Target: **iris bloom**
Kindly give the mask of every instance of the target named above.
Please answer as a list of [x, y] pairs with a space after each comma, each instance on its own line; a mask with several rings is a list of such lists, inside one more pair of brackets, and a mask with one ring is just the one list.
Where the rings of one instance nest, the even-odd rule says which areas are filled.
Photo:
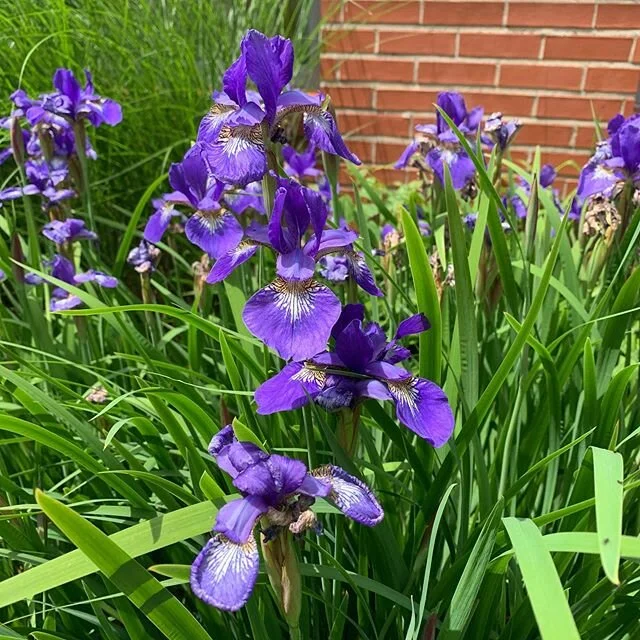
[[226, 195], [225, 198], [230, 208], [235, 214], [240, 215], [250, 210], [252, 210], [262, 215], [266, 214], [262, 190], [262, 186], [260, 182], [252, 182], [234, 194]]
[[415, 376], [397, 364], [411, 357], [410, 351], [398, 343], [403, 337], [425, 331], [430, 327], [425, 315], [417, 314], [401, 322], [392, 340], [388, 342], [381, 327], [375, 323], [364, 324], [364, 306], [357, 304], [346, 305], [332, 332], [335, 339], [334, 350], [320, 353], [306, 360], [289, 363], [277, 374], [258, 387], [255, 394], [258, 414], [268, 414], [300, 408], [312, 400], [331, 411], [345, 407], [353, 408], [364, 399], [391, 400], [395, 403], [397, 419], [435, 447], [442, 446], [452, 435], [454, 424], [454, 417], [444, 391], [432, 382]]
[[174, 191], [164, 196], [162, 200], [154, 200], [157, 210], [149, 219], [144, 231], [144, 238], [151, 243], [158, 243], [174, 217], [181, 214], [173, 207], [177, 204], [189, 207], [193, 212], [185, 224], [185, 234], [190, 242], [214, 258], [219, 258], [238, 245], [243, 236], [243, 229], [233, 214], [226, 209], [220, 201], [224, 188], [224, 184], [212, 177], [205, 160], [205, 151], [202, 144], [197, 144], [189, 149], [181, 163], [171, 165], [169, 172], [169, 182]]
[[504, 152], [511, 143], [513, 139], [523, 125], [517, 120], [503, 121], [503, 115], [499, 112], [495, 112], [488, 117], [484, 127], [484, 131], [487, 135], [493, 144], [497, 145], [501, 152]]
[[[251, 332], [285, 359], [299, 359], [309, 357], [325, 348], [332, 327], [340, 315], [341, 303], [333, 292], [314, 278], [317, 262], [325, 255], [338, 253], [344, 256], [349, 265], [349, 272], [360, 287], [374, 295], [381, 295], [363, 256], [352, 247], [359, 234], [348, 228], [324, 230], [329, 212], [320, 194], [290, 179], [278, 178], [272, 215], [267, 226], [252, 224], [246, 230], [246, 238], [230, 252], [216, 262], [207, 279], [210, 285], [222, 281], [236, 268], [251, 258], [261, 245], [271, 248], [277, 255], [275, 280], [252, 296], [246, 303], [243, 313], [244, 322]], [[313, 233], [306, 239], [309, 227]]]
[[[98, 285], [105, 288], [115, 288], [118, 284], [118, 280], [114, 277], [98, 271], [92, 270], [76, 274], [73, 264], [62, 255], [57, 254], [45, 265], [51, 267], [51, 276], [73, 286], [88, 282], [94, 282]], [[59, 287], [54, 287], [51, 293], [50, 311], [54, 312], [71, 309], [82, 304], [82, 300], [77, 296]], [[25, 274], [25, 282], [34, 285], [45, 283], [44, 278], [33, 273]]]
[[[339, 132], [333, 116], [323, 108], [323, 95], [311, 96], [297, 90], [283, 91], [292, 78], [294, 55], [291, 41], [280, 36], [268, 37], [255, 30], [249, 30], [242, 40], [240, 57], [228, 68], [223, 77], [223, 92], [213, 92], [214, 103], [209, 113], [201, 122], [197, 140], [206, 143], [207, 159], [214, 175], [223, 182], [242, 186], [262, 178], [267, 171], [266, 143], [282, 140], [282, 122], [291, 112], [302, 112], [305, 137], [318, 148], [328, 153], [338, 155], [356, 164], [360, 164], [358, 158], [348, 150]], [[249, 78], [255, 85], [258, 91], [246, 91]]]
[[74, 122], [85, 119], [89, 121], [93, 126], [97, 127], [103, 124], [114, 126], [120, 123], [122, 119], [122, 109], [118, 103], [108, 98], [104, 98], [95, 93], [92, 76], [89, 71], [85, 70], [85, 85], [83, 89], [72, 71], [64, 68], [58, 68], [53, 77], [53, 84], [56, 91], [50, 94], [42, 96], [42, 100], [31, 105], [28, 117], [32, 124], [50, 118], [49, 113], [53, 116], [53, 121], [60, 120]]
[[[436, 125], [417, 125], [416, 130], [420, 135], [408, 145], [394, 166], [399, 169], [412, 165], [417, 155], [420, 166], [424, 163], [434, 172], [441, 184], [444, 184], [444, 163], [449, 167], [453, 186], [457, 190], [464, 188], [474, 178], [475, 170], [473, 162], [461, 146], [457, 137], [438, 111]], [[462, 94], [454, 92], [443, 92], [438, 95], [437, 104], [450, 118], [463, 134], [471, 138], [476, 136], [483, 114], [483, 107], [477, 107], [468, 112]]]
[[288, 145], [283, 146], [282, 150], [282, 154], [285, 161], [284, 170], [288, 176], [296, 178], [300, 180], [306, 177], [316, 178], [322, 175], [322, 171], [316, 168], [316, 150], [315, 145], [311, 144], [303, 152], [297, 152], [294, 148]]
[[194, 594], [208, 604], [227, 611], [236, 611], [245, 604], [254, 588], [259, 568], [259, 557], [254, 532], [259, 518], [268, 542], [287, 530], [299, 535], [309, 528], [316, 528], [316, 516], [310, 509], [316, 498], [325, 498], [351, 519], [366, 526], [376, 526], [384, 517], [382, 508], [371, 491], [363, 482], [336, 466], [326, 465], [309, 472], [301, 461], [278, 455], [270, 455], [250, 442], [240, 442], [235, 438], [231, 426], [226, 426], [212, 440], [208, 450], [220, 467], [233, 478], [233, 484], [244, 496], [224, 505], [218, 512], [212, 536], [192, 563], [190, 583]]
[[53, 205], [75, 196], [75, 192], [63, 185], [69, 173], [66, 162], [58, 158], [54, 158], [50, 163], [45, 160], [30, 160], [25, 163], [25, 172], [28, 184], [23, 187], [18, 186], [10, 187], [0, 191], [0, 201], [17, 199], [25, 195], [39, 195], [43, 197], [45, 206]]
[[160, 255], [160, 250], [152, 244], [143, 239], [140, 242], [138, 246], [131, 249], [127, 257], [127, 263], [133, 266], [138, 273], [150, 273], [154, 271], [157, 262]]
[[597, 194], [601, 194], [608, 198], [614, 195], [614, 189], [625, 181], [636, 185], [640, 184], [640, 114], [633, 115], [626, 119], [619, 113], [608, 124], [609, 139], [600, 143], [594, 154], [583, 168], [580, 175], [577, 191], [577, 195], [580, 201]]
[[59, 220], [54, 220], [44, 226], [42, 233], [46, 238], [58, 244], [62, 244], [66, 242], [73, 242], [77, 240], [86, 239], [93, 240], [97, 239], [97, 234], [86, 228], [83, 220], [73, 218], [69, 218], [63, 221]]

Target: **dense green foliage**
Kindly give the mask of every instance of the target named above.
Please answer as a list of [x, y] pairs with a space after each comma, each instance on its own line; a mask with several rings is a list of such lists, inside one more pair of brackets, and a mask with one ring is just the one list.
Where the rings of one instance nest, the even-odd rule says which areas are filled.
[[[396, 422], [392, 407], [370, 401], [363, 407], [357, 452], [351, 459], [336, 440], [336, 416], [312, 405], [298, 412], [256, 416], [252, 390], [282, 366], [277, 357], [247, 333], [239, 314], [246, 298], [262, 284], [263, 270], [246, 266], [223, 284], [208, 288], [190, 265], [201, 256], [183, 237], [170, 237], [152, 281], [155, 303], [142, 304], [139, 277], [123, 262], [148, 213], [173, 147], [185, 149], [222, 69], [232, 58], [243, 29], [252, 25], [270, 32], [292, 28], [278, 3], [193, 2], [154, 3], [95, 3], [80, 12], [64, 2], [16, 3], [3, 17], [3, 42], [9, 42], [0, 89], [7, 95], [15, 86], [24, 60], [24, 86], [40, 91], [58, 64], [91, 66], [101, 92], [124, 102], [122, 127], [100, 129], [91, 186], [100, 227], [114, 230], [88, 258], [124, 278], [117, 290], [77, 290], [86, 307], [58, 315], [47, 312], [46, 288], [23, 288], [10, 279], [0, 285], [0, 634], [0, 638], [174, 638], [287, 638], [288, 631], [264, 572], [248, 605], [237, 614], [222, 613], [194, 599], [188, 585], [188, 567], [211, 529], [215, 514], [234, 489], [206, 452], [211, 436], [236, 417], [237, 432], [314, 466], [331, 461], [368, 480], [385, 508], [385, 520], [374, 529], [354, 526], [322, 500], [314, 506], [324, 522], [324, 536], [306, 535], [298, 547], [303, 578], [301, 630], [303, 639], [372, 638], [620, 639], [636, 637], [638, 628], [640, 403], [638, 397], [640, 271], [637, 267], [640, 210], [633, 211], [627, 228], [610, 237], [584, 238], [580, 225], [560, 216], [548, 190], [535, 188], [540, 161], [525, 169], [503, 160], [503, 175], [521, 173], [533, 186], [526, 221], [513, 221], [516, 232], [505, 232], [499, 218], [501, 180], [493, 181], [495, 154], [486, 170], [479, 155], [478, 221], [472, 234], [460, 221], [469, 208], [449, 187], [424, 194], [418, 182], [403, 190], [387, 189], [353, 170], [355, 193], [341, 196], [342, 213], [358, 230], [385, 298], [366, 300], [368, 313], [388, 329], [419, 309], [428, 315], [433, 328], [411, 343], [413, 369], [443, 385], [456, 413], [455, 439], [436, 451]], [[401, 229], [400, 241], [382, 256], [374, 255], [384, 222]], [[6, 222], [0, 226], [0, 258], [7, 273], [11, 267]], [[98, 383], [109, 392], [108, 403], [89, 403], [87, 393]], [[435, 233], [426, 239], [418, 231], [419, 208]], [[18, 201], [5, 209], [22, 221], [24, 204]], [[454, 264], [455, 285], [446, 280], [446, 264]], [[436, 249], [444, 265], [429, 266]]]

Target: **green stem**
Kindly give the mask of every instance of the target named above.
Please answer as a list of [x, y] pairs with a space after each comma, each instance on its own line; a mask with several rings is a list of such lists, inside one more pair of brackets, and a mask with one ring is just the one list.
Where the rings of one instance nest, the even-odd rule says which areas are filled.
[[75, 146], [80, 168], [80, 176], [82, 196], [84, 205], [88, 218], [91, 229], [94, 229], [94, 223], [88, 171], [88, 166], [86, 152], [86, 130], [83, 120], [79, 120], [73, 125], [76, 142]]

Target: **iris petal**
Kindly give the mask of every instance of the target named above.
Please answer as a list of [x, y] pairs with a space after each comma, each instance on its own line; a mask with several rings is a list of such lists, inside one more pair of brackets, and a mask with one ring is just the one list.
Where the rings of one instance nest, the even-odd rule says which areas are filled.
[[444, 391], [434, 383], [427, 380], [411, 376], [409, 379], [387, 383], [387, 387], [395, 402], [397, 417], [403, 424], [436, 447], [443, 446], [451, 436], [454, 428], [454, 417]]
[[215, 284], [224, 280], [239, 266], [251, 258], [258, 251], [258, 245], [249, 241], [242, 241], [232, 250], [217, 260], [206, 279], [207, 283], [211, 284]]
[[376, 526], [384, 517], [384, 511], [371, 490], [359, 479], [349, 474], [339, 467], [332, 465], [326, 465], [311, 471], [311, 475], [320, 481], [325, 482], [331, 486], [331, 492], [328, 497], [345, 515], [357, 522], [366, 526]]
[[207, 160], [214, 176], [223, 182], [240, 186], [259, 180], [263, 177], [267, 169], [266, 157], [263, 143], [261, 126], [257, 125], [251, 126], [243, 125], [234, 127], [223, 125], [220, 130], [215, 142], [207, 147]]
[[259, 569], [259, 556], [254, 538], [243, 544], [235, 544], [222, 535], [218, 535], [209, 540], [192, 564], [190, 583], [195, 595], [208, 604], [226, 611], [237, 611], [246, 603], [254, 587]]
[[[266, 513], [268, 506], [258, 495], [249, 495], [249, 496], [231, 501], [225, 504], [218, 512], [214, 529], [218, 533], [225, 535], [229, 540], [237, 544], [243, 544], [250, 540], [257, 520], [262, 514]], [[251, 467], [243, 472], [245, 474], [255, 467]]]
[[339, 300], [331, 290], [314, 280], [288, 281], [279, 277], [269, 285], [256, 293], [247, 301], [243, 313], [244, 322], [251, 333], [277, 352], [284, 359], [305, 360], [324, 350], [330, 335], [331, 329], [340, 315], [341, 305]]
[[282, 411], [295, 410], [305, 405], [323, 389], [327, 377], [322, 368], [299, 362], [295, 362], [286, 365], [281, 371], [258, 387], [255, 392], [258, 414], [265, 415]]
[[220, 258], [237, 246], [241, 241], [243, 234], [242, 227], [233, 215], [227, 212], [211, 210], [212, 211], [199, 211], [190, 217], [185, 226], [185, 234], [190, 242], [197, 246], [214, 258]]

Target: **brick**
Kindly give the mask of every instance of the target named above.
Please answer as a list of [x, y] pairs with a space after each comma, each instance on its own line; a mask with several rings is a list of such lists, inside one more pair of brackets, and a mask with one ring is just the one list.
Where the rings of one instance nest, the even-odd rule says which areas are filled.
[[523, 125], [516, 137], [517, 144], [524, 145], [559, 146], [568, 146], [573, 132], [573, 126], [552, 124], [528, 123]]
[[636, 38], [633, 56], [633, 62], [638, 63], [640, 63], [640, 38]]
[[321, 78], [326, 81], [333, 81], [338, 79], [342, 64], [343, 61], [334, 59], [330, 59], [321, 57], [320, 64], [320, 70]]
[[545, 59], [577, 60], [628, 61], [632, 42], [632, 38], [626, 38], [562, 36], [549, 36], [546, 40], [544, 55]]
[[480, 85], [493, 86], [495, 75], [495, 64], [479, 63], [435, 62], [420, 62], [418, 72], [418, 81], [421, 83], [443, 85]]
[[502, 63], [500, 71], [499, 86], [514, 88], [533, 88], [579, 90], [581, 85], [583, 72], [581, 67], [566, 67], [554, 65], [548, 66], [536, 64], [506, 64]]
[[447, 33], [433, 33], [414, 31], [387, 31], [381, 30], [379, 33], [379, 49], [381, 53], [390, 53], [416, 55], [418, 54], [431, 55], [453, 55], [455, 50], [455, 35]]
[[416, 178], [417, 171], [413, 170], [400, 170], [385, 168], [371, 168], [371, 172], [375, 177], [378, 180], [388, 185], [396, 183], [400, 183], [405, 184]]
[[484, 2], [480, 3], [466, 2], [437, 2], [426, 0], [424, 6], [423, 24], [435, 25], [476, 26], [501, 26], [504, 7], [503, 2]]
[[405, 149], [409, 141], [405, 144], [399, 143], [389, 143], [377, 142], [375, 149], [375, 164], [392, 164], [396, 162]]
[[344, 23], [408, 24], [419, 24], [420, 1], [415, 0], [395, 0], [391, 2], [387, 0], [370, 1], [366, 0], [353, 0], [346, 3], [344, 7]]
[[342, 0], [321, 0], [320, 7], [321, 15], [325, 21], [330, 22], [340, 22], [341, 18], [341, 12]]
[[635, 93], [640, 83], [640, 70], [636, 69], [621, 69], [599, 68], [588, 69], [585, 87], [587, 91], [596, 91], [618, 93]]
[[377, 109], [381, 111], [434, 111], [433, 105], [436, 101], [437, 95], [436, 91], [383, 89], [382, 88], [377, 91]]
[[591, 99], [587, 97], [567, 97], [541, 96], [538, 103], [537, 116], [541, 118], [556, 119], [585, 120], [590, 121], [593, 119], [591, 108], [592, 103], [597, 117], [604, 119], [608, 119], [620, 110], [621, 106], [622, 100], [606, 99]]
[[596, 28], [629, 29], [637, 30], [640, 26], [640, 5], [630, 5], [610, 4], [612, 5], [599, 4], [596, 23]]
[[371, 108], [373, 103], [373, 91], [369, 88], [345, 86], [340, 87], [325, 87], [325, 92], [330, 95], [334, 105], [338, 108]]
[[411, 135], [410, 128], [410, 117], [396, 115], [377, 113], [373, 114], [357, 113], [342, 113], [340, 116], [340, 127], [343, 132], [359, 136], [387, 136], [392, 137], [407, 138]]
[[322, 34], [323, 50], [329, 53], [373, 53], [375, 44], [375, 32], [372, 30], [324, 30]]
[[[541, 162], [551, 164], [558, 170], [560, 176], [568, 176], [577, 177], [582, 167], [589, 158], [589, 154], [583, 151], [563, 151], [561, 152], [549, 151], [542, 149]], [[559, 165], [564, 165], [563, 167], [558, 169]]]
[[531, 116], [533, 104], [533, 97], [524, 95], [492, 94], [484, 94], [480, 92], [465, 92], [465, 97], [468, 108], [480, 105], [484, 106], [485, 112], [487, 115], [493, 112], [500, 111], [504, 114], [506, 118]]
[[354, 140], [346, 137], [345, 141], [349, 149], [359, 157], [364, 162], [372, 162], [373, 158], [373, 146], [374, 142], [371, 140]]
[[349, 59], [342, 64], [341, 69], [341, 77], [342, 81], [349, 80], [392, 82], [413, 82], [413, 71], [414, 63], [410, 61], [403, 61], [380, 59], [373, 60]]
[[469, 57], [521, 58], [538, 58], [542, 37], [537, 35], [511, 34], [499, 35], [493, 34], [489, 35], [480, 33], [463, 33], [460, 37], [460, 44], [459, 55]]
[[595, 128], [593, 125], [586, 127], [578, 127], [575, 143], [575, 147], [579, 149], [593, 149], [595, 146], [597, 138]]
[[580, 28], [591, 28], [594, 9], [594, 3], [589, 6], [579, 6], [575, 4], [557, 3], [547, 6], [542, 5], [538, 2], [526, 2], [517, 4], [509, 3], [507, 22], [507, 26], [530, 27], [557, 27]]

